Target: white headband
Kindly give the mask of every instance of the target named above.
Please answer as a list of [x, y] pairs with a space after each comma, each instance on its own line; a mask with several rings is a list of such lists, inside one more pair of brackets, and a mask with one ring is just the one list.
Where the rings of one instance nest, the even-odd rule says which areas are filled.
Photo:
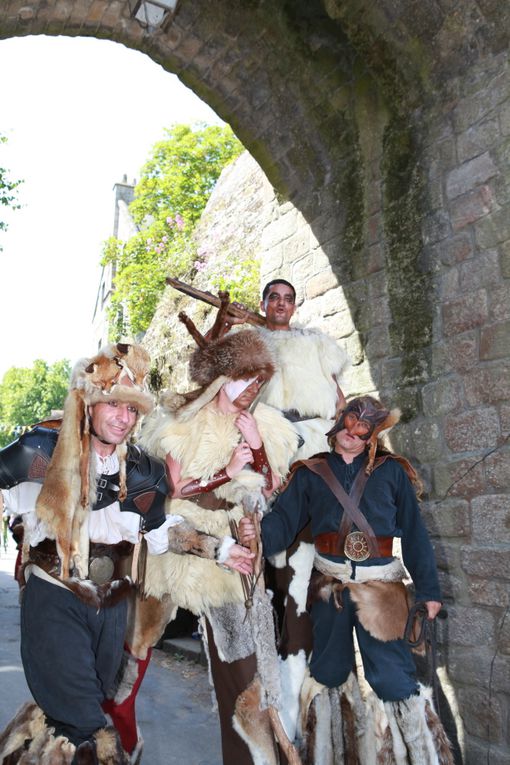
[[250, 386], [257, 378], [257, 377], [246, 379], [241, 379], [239, 380], [226, 382], [223, 387], [228, 398], [232, 403], [236, 400], [246, 388]]

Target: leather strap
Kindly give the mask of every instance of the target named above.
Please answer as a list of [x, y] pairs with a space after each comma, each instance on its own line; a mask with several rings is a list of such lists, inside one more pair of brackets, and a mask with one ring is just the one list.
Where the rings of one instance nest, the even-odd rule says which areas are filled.
[[252, 468], [254, 471], [264, 476], [265, 480], [264, 488], [270, 489], [272, 484], [271, 468], [269, 463], [264, 444], [259, 449], [251, 449], [253, 457]]
[[[324, 458], [314, 458], [303, 461], [310, 470], [322, 478], [340, 503], [344, 511], [342, 521], [340, 525], [339, 534], [342, 542], [351, 526], [353, 524], [366, 535], [369, 551], [371, 557], [379, 557], [377, 539], [372, 528], [353, 500], [347, 493], [334, 474], [331, 468]], [[366, 481], [359, 477], [359, 482], [355, 481], [351, 490], [361, 498]], [[364, 466], [362, 466], [356, 478], [357, 480], [360, 473], [365, 474]]]
[[208, 479], [193, 479], [181, 489], [181, 497], [185, 499], [189, 498], [190, 496], [207, 493], [230, 481], [231, 479], [228, 475], [225, 468], [224, 468]]

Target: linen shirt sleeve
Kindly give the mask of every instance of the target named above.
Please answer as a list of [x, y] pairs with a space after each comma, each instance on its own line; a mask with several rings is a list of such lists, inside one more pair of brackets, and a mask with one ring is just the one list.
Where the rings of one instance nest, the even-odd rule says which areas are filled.
[[434, 553], [427, 530], [424, 524], [414, 489], [407, 475], [402, 467], [396, 463], [393, 463], [398, 470], [398, 474], [395, 500], [397, 507], [397, 523], [402, 531], [402, 551], [403, 561], [412, 578], [416, 592], [416, 601], [441, 601], [441, 595]]
[[308, 468], [300, 467], [294, 474], [288, 486], [277, 499], [270, 512], [262, 519], [261, 528], [264, 556], [269, 557], [283, 551], [289, 547], [297, 535], [310, 519], [310, 502], [309, 479], [310, 474]]

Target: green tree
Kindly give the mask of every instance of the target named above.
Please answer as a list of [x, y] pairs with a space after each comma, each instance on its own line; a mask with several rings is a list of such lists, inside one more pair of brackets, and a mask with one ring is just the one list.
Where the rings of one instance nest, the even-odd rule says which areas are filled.
[[[17, 189], [21, 182], [20, 180], [14, 181], [10, 180], [8, 172], [5, 168], [0, 167], [0, 205], [13, 209], [19, 209], [20, 206], [17, 202]], [[0, 231], [5, 231], [7, 228], [7, 223], [0, 219]], [[6, 142], [7, 138], [0, 134], [0, 145]], [[1, 245], [0, 250], [2, 250]]]
[[42, 360], [36, 360], [30, 368], [11, 367], [5, 374], [0, 385], [0, 446], [4, 446], [26, 427], [50, 416], [52, 410], [61, 409], [68, 389], [71, 370], [69, 360], [58, 361], [51, 366]]
[[142, 169], [141, 178], [135, 190], [135, 198], [129, 209], [140, 231], [126, 243], [111, 238], [106, 242], [103, 254], [103, 264], [114, 262], [115, 278], [111, 312], [112, 337], [127, 334], [135, 335], [148, 327], [165, 286], [165, 277], [169, 272], [178, 277], [192, 279], [196, 257], [192, 234], [222, 169], [242, 152], [243, 148], [229, 127], [178, 124], [166, 130], [166, 138], [154, 145], [149, 159]]

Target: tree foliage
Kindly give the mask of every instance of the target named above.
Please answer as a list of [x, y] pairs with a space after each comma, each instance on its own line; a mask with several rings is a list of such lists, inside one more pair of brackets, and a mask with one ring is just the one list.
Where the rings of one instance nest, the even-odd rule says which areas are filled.
[[[18, 180], [14, 181], [10, 180], [8, 172], [5, 168], [0, 167], [0, 203], [3, 207], [7, 207], [13, 209], [19, 209], [20, 206], [17, 202], [17, 189], [22, 181]], [[5, 231], [7, 228], [7, 223], [0, 218], [0, 231]], [[6, 142], [7, 138], [0, 134], [0, 145]], [[2, 248], [0, 245], [0, 251]]]
[[115, 278], [110, 317], [112, 337], [135, 335], [148, 327], [165, 286], [165, 277], [170, 272], [175, 276], [191, 280], [195, 270], [196, 253], [192, 237], [193, 232], [222, 169], [242, 152], [243, 148], [229, 127], [179, 124], [167, 129], [165, 139], [155, 144], [149, 159], [142, 169], [141, 178], [135, 190], [135, 198], [130, 207], [130, 211], [140, 231], [126, 242], [112, 238], [107, 241], [103, 253], [103, 264], [114, 263]]
[[31, 368], [24, 368], [12, 367], [6, 372], [0, 385], [0, 446], [7, 444], [26, 427], [44, 419], [50, 416], [52, 410], [61, 409], [68, 389], [71, 370], [69, 360], [59, 361], [51, 365], [42, 360], [36, 360]]

